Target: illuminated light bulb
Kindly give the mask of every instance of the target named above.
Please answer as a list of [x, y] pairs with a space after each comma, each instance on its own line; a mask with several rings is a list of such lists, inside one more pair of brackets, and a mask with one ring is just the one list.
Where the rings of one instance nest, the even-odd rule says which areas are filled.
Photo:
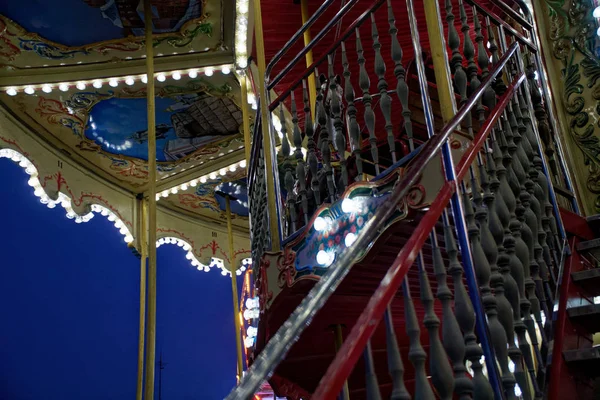
[[156, 77], [156, 78], [159, 82], [163, 82], [166, 80], [166, 76], [162, 73], [159, 73]]
[[220, 170], [219, 173], [221, 176], [227, 175], [226, 174], [227, 172], [225, 168], [224, 168]]
[[114, 225], [117, 229], [122, 227], [123, 225], [122, 221], [119, 219], [116, 220]]
[[6, 91], [7, 95], [11, 96], [15, 96], [17, 93], [17, 92], [16, 88], [12, 87], [10, 87], [6, 89]]
[[118, 80], [114, 78], [113, 78], [109, 80], [109, 85], [112, 87], [117, 87], [118, 85]]
[[239, 164], [241, 168], [246, 168], [247, 164], [247, 161], [245, 160], [241, 160]]
[[236, 170], [237, 169], [235, 163], [233, 166], [232, 164], [229, 168], [229, 169], [231, 172], [235, 172]]
[[147, 83], [148, 82], [147, 77], [147, 75], [142, 75], [141, 77], [141, 81], [144, 83]]
[[231, 69], [227, 66], [223, 67], [222, 66], [221, 71], [222, 73], [227, 75], [228, 74], [231, 72]]
[[135, 82], [134, 78], [130, 76], [126, 78], [125, 83], [130, 86], [132, 86]]
[[246, 337], [244, 340], [244, 344], [246, 348], [250, 348], [254, 346], [254, 340], [256, 340], [252, 337]]
[[181, 186], [181, 190], [187, 190], [189, 186], [187, 185], [189, 184], [182, 184]]
[[56, 207], [56, 203], [52, 202], [48, 202], [47, 207], [51, 209], [55, 208]]
[[249, 326], [247, 330], [247, 336], [250, 337], [256, 337], [257, 333], [257, 328], [252, 326]]
[[351, 232], [347, 234], [344, 240], [346, 247], [350, 247], [356, 241], [357, 237], [354, 233]]
[[330, 253], [324, 250], [320, 250], [317, 254], [316, 259], [318, 264], [322, 265], [323, 266], [329, 266], [333, 261], [334, 257], [333, 253]]
[[98, 89], [102, 87], [103, 84], [102, 81], [97, 79], [93, 83], [93, 87]]
[[85, 90], [86, 86], [85, 82], [84, 82], [81, 81], [76, 84], [76, 88], [79, 90]]
[[188, 76], [193, 79], [197, 77], [198, 75], [198, 74], [197, 70], [191, 70], [188, 72]]
[[173, 72], [172, 77], [175, 80], [179, 80], [181, 79], [181, 75], [180, 72], [176, 71], [177, 72]]
[[206, 176], [204, 176], [200, 178], [200, 182], [204, 184], [205, 182], [206, 184], [207, 180]]
[[69, 90], [69, 85], [66, 83], [60, 83], [58, 87], [61, 91], [65, 92]]
[[24, 91], [25, 93], [30, 95], [34, 93], [35, 90], [34, 89], [32, 86], [28, 86], [26, 87], [25, 87]]
[[341, 207], [343, 212], [347, 213], [351, 213], [357, 211], [357, 205], [355, 200], [349, 198], [345, 198], [342, 202]]
[[241, 14], [246, 14], [248, 11], [248, 2], [246, 1], [238, 1], [237, 6], [237, 11]]
[[173, 194], [177, 194], [178, 193], [178, 189], [176, 188], [172, 188], [170, 192]]
[[42, 86], [42, 91], [46, 93], [51, 93], [52, 91], [52, 86], [48, 84], [46, 84]]
[[204, 72], [206, 76], [212, 76], [214, 72], [213, 68], [212, 68], [208, 67], [210, 68], [205, 68]]
[[66, 216], [67, 218], [72, 219], [76, 217], [75, 213], [70, 211], [66, 214]]
[[514, 390], [515, 396], [520, 397], [522, 394], [522, 392], [518, 384], [516, 384], [514, 388]]
[[127, 243], [130, 243], [134, 241], [134, 240], [133, 236], [129, 235], [127, 235], [124, 237], [124, 241]]
[[217, 176], [215, 172], [211, 172], [213, 173], [210, 173], [209, 178], [213, 180], [217, 178]]
[[43, 196], [44, 192], [43, 188], [39, 187], [37, 187], [34, 191], [34, 195], [37, 197]]
[[38, 185], [38, 179], [33, 177], [28, 180], [28, 185], [34, 187]]
[[191, 260], [192, 260], [193, 256], [193, 254], [189, 252], [186, 254], [186, 259]]
[[596, 18], [600, 18], [600, 6], [596, 7], [593, 11], [593, 17]]
[[191, 250], [191, 246], [187, 243], [184, 243], [183, 249], [186, 251], [190, 251]]
[[221, 273], [224, 277], [225, 276], [227, 275], [227, 271], [223, 270], [222, 269]]
[[107, 218], [108, 220], [112, 222], [116, 220], [116, 216], [114, 214], [110, 214]]
[[169, 191], [167, 190], [165, 190], [161, 192], [161, 196], [165, 198], [169, 196]]
[[236, 275], [239, 276], [241, 275], [242, 271], [238, 269], [237, 271], [236, 269]]
[[316, 231], [323, 231], [327, 229], [329, 225], [329, 223], [327, 219], [322, 217], [317, 217], [314, 222], [314, 227]]
[[195, 179], [193, 180], [188, 184], [192, 187], [193, 187], [197, 186], [198, 182], [199, 181]]
[[107, 217], [105, 216], [109, 215], [109, 211], [107, 209], [103, 208], [101, 212], [101, 215]]
[[123, 227], [118, 231], [123, 235], [127, 234], [128, 230], [126, 227]]
[[241, 68], [246, 68], [247, 66], [247, 59], [245, 57], [238, 59], [238, 66]]

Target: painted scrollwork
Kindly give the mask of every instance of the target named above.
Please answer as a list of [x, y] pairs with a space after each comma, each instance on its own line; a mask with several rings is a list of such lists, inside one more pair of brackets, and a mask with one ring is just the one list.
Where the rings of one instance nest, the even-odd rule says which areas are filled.
[[258, 293], [260, 308], [260, 312], [264, 313], [269, 306], [273, 298], [273, 292], [269, 290], [269, 287], [267, 270], [270, 266], [270, 260], [267, 255], [263, 255], [260, 260], [259, 265], [258, 278], [256, 284], [256, 288]]
[[295, 262], [296, 258], [296, 252], [292, 250], [288, 247], [286, 247], [283, 253], [277, 259], [277, 267], [279, 271], [278, 282], [279, 287], [282, 288], [285, 286], [290, 287], [293, 285], [296, 274]]
[[[597, 22], [592, 18], [593, 3], [585, 0], [545, 0], [548, 10], [551, 27], [549, 35], [552, 45], [553, 56], [562, 63], [562, 78], [564, 83], [562, 96], [566, 111], [569, 117], [569, 132], [572, 139], [583, 155], [583, 161], [587, 169], [586, 188], [595, 196], [594, 205], [596, 213], [600, 208], [600, 132], [596, 130], [600, 127], [600, 78], [600, 61], [595, 53], [595, 49]], [[595, 100], [594, 105], [588, 103]]]

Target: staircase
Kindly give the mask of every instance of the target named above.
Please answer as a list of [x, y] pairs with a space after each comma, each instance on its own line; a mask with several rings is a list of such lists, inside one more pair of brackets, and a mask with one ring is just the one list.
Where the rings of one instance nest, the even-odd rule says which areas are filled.
[[[428, 61], [420, 41], [423, 11], [411, 1], [381, 0], [373, 2], [347, 1], [340, 13], [363, 6], [356, 19], [346, 20], [338, 39], [326, 42], [326, 50], [271, 101], [265, 96], [261, 105], [271, 111], [270, 121], [256, 121], [253, 144], [253, 164], [250, 169], [253, 266], [261, 305], [257, 342], [250, 351], [251, 368], [227, 399], [250, 399], [266, 378], [278, 396], [293, 399], [342, 399], [416, 398], [539, 399], [558, 395], [554, 377], [566, 377], [576, 386], [591, 386], [591, 377], [579, 384], [571, 376], [576, 368], [598, 356], [591, 348], [593, 300], [567, 306], [566, 299], [576, 283], [593, 288], [587, 279], [600, 279], [596, 274], [565, 276], [567, 270], [579, 271], [579, 259], [600, 245], [578, 240], [570, 225], [563, 226], [564, 214], [578, 210], [554, 139], [557, 133], [543, 80], [535, 72], [541, 65], [529, 15], [500, 1], [446, 1], [442, 22], [449, 46], [450, 100], [444, 97], [444, 82], [437, 82], [440, 59]], [[279, 232], [268, 232], [266, 173], [275, 173], [278, 216], [284, 249], [273, 253], [268, 248]], [[273, 142], [270, 166], [262, 146], [263, 122], [279, 135], [280, 148]], [[443, 123], [443, 103], [457, 99], [460, 107], [453, 119]], [[317, 90], [314, 119], [308, 92], [310, 76], [323, 83]], [[564, 331], [578, 325], [578, 346], [574, 348]], [[412, 60], [407, 63], [401, 42], [412, 37]], [[339, 20], [337, 14], [320, 32], [330, 31]], [[280, 73], [266, 86], [270, 91], [279, 85]], [[579, 230], [592, 231], [585, 221], [578, 221]], [[573, 251], [564, 257], [569, 236]], [[584, 339], [590, 339], [588, 349], [582, 352]], [[294, 71], [289, 63], [282, 71]], [[565, 356], [558, 363], [558, 350]]]

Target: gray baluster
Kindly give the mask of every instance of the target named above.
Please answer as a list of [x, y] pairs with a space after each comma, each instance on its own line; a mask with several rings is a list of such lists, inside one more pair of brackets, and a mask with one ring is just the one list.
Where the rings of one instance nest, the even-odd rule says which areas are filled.
[[[325, 89], [321, 89], [320, 92], [317, 115], [320, 129], [319, 142], [323, 166], [323, 172], [325, 175], [329, 199], [332, 204], [335, 200], [335, 189], [333, 177], [333, 169], [331, 163], [331, 143], [330, 139], [331, 135], [330, 130], [331, 129], [330, 118], [326, 110], [325, 103], [325, 99], [323, 93]], [[322, 87], [326, 80], [325, 76], [321, 76]]]
[[[488, 33], [488, 40], [490, 44], [489, 48], [492, 55], [492, 65], [496, 65], [499, 60], [498, 46], [496, 40], [493, 26], [490, 22], [490, 18], [486, 16], [486, 22]], [[506, 91], [506, 86], [502, 78], [502, 75], [500, 75], [495, 78], [494, 85], [495, 92], [501, 95]]]
[[[325, 107], [325, 96], [324, 83], [327, 79], [321, 74], [319, 78], [320, 83], [317, 90], [316, 107], [316, 112], [319, 131], [319, 135], [317, 139], [317, 146], [320, 152], [321, 152], [322, 168], [318, 173], [317, 179], [317, 183], [322, 190], [319, 191], [320, 195], [320, 200], [317, 204], [317, 207], [328, 198], [327, 189], [321, 186], [321, 179], [326, 172], [326, 163], [325, 158], [330, 158], [330, 150], [328, 146], [328, 134], [326, 127], [327, 123], [327, 113]], [[324, 149], [324, 141], [327, 145]], [[317, 70], [314, 74], [318, 75]], [[332, 198], [329, 196], [330, 202]]]
[[390, 305], [388, 306], [384, 315], [386, 331], [386, 346], [388, 358], [388, 366], [389, 372], [392, 378], [393, 389], [390, 398], [392, 400], [410, 400], [411, 398], [406, 388], [404, 381], [404, 367], [398, 345], [393, 323]]
[[481, 362], [483, 356], [483, 352], [477, 341], [474, 331], [475, 327], [475, 313], [470, 299], [465, 288], [463, 280], [463, 268], [458, 259], [458, 248], [454, 236], [453, 229], [450, 224], [447, 212], [444, 212], [443, 216], [445, 245], [449, 260], [449, 266], [448, 271], [453, 279], [455, 294], [455, 312], [457, 320], [463, 332], [466, 352], [466, 359], [470, 361], [473, 372], [473, 398], [478, 399], [493, 399], [494, 395], [491, 386], [487, 379], [483, 374], [483, 368]]
[[307, 84], [303, 80], [304, 113], [305, 111], [305, 132], [307, 139], [307, 161], [310, 173], [311, 173], [311, 182], [310, 191], [315, 202], [315, 207], [318, 207], [321, 203], [321, 199], [318, 178], [318, 161], [316, 153], [316, 145], [314, 137], [315, 133], [311, 113], [311, 108], [306, 88]]
[[371, 102], [372, 104], [372, 98], [369, 92], [370, 84], [370, 80], [365, 67], [365, 59], [359, 30], [357, 27], [356, 32], [356, 47], [358, 55], [359, 73], [359, 84], [363, 94], [363, 103], [365, 108], [364, 115], [365, 124], [369, 133], [369, 139], [371, 148], [371, 152], [377, 175], [380, 173], [379, 158], [377, 144], [377, 139], [374, 132], [375, 120], [375, 115], [372, 109]]
[[420, 331], [419, 324], [411, 295], [407, 278], [405, 278], [403, 284], [404, 304], [406, 331], [409, 337], [409, 352], [408, 357], [415, 369], [415, 394], [413, 398], [423, 400], [434, 400], [435, 398], [427, 377], [425, 366], [427, 355], [420, 342]]
[[466, 376], [465, 357], [465, 346], [463, 336], [454, 312], [452, 305], [453, 296], [447, 284], [447, 274], [435, 231], [430, 236], [432, 251], [433, 266], [437, 284], [437, 291], [436, 295], [442, 304], [442, 336], [444, 347], [451, 361], [454, 374], [454, 391], [461, 400], [471, 399], [473, 392], [473, 382]]
[[371, 344], [370, 340], [369, 340], [364, 351], [365, 367], [365, 371], [366, 393], [367, 400], [381, 400], [381, 394], [380, 396], [379, 386], [375, 369], [372, 354]]
[[421, 301], [425, 309], [425, 313], [423, 322], [429, 334], [429, 370], [433, 384], [440, 398], [448, 400], [452, 398], [452, 394], [454, 382], [452, 371], [448, 362], [448, 357], [446, 354], [439, 337], [439, 330], [440, 322], [434, 310], [434, 299], [427, 274], [421, 254], [419, 254], [418, 261], [419, 270], [420, 292]]
[[409, 144], [410, 151], [414, 150], [413, 129], [412, 130], [411, 112], [408, 103], [408, 98], [409, 90], [405, 79], [406, 75], [406, 71], [402, 64], [403, 52], [401, 47], [397, 38], [397, 33], [398, 31], [395, 25], [395, 17], [393, 11], [391, 0], [387, 0], [388, 20], [390, 27], [389, 31], [391, 38], [391, 57], [395, 65], [394, 70], [394, 74], [397, 80], [396, 92], [402, 107], [402, 114], [404, 122], [404, 129], [406, 133]]
[[374, 70], [378, 78], [377, 87], [380, 93], [380, 108], [385, 120], [385, 128], [387, 135], [388, 143], [392, 157], [393, 164], [397, 161], [395, 142], [391, 117], [391, 99], [387, 92], [388, 85], [385, 79], [386, 65], [381, 53], [381, 45], [379, 41], [379, 35], [376, 24], [374, 11], [371, 14], [371, 24], [372, 30], [373, 48], [375, 53], [374, 62]]
[[345, 155], [346, 151], [346, 139], [343, 129], [341, 103], [337, 93], [337, 85], [333, 67], [333, 59], [331, 55], [328, 55], [330, 83], [329, 88], [331, 95], [331, 101], [330, 105], [331, 109], [331, 113], [334, 120], [333, 124], [335, 129], [334, 137], [341, 166], [341, 177], [339, 186], [337, 188], [339, 196], [343, 193], [348, 184], [348, 174]]
[[[302, 148], [302, 140], [301, 131], [298, 122], [297, 109], [295, 99], [294, 90], [291, 93], [291, 108], [293, 128], [293, 140], [295, 147], [295, 156], [297, 164], [296, 169], [296, 174], [298, 185], [298, 194], [301, 204], [301, 208], [304, 215], [304, 224], [308, 224], [308, 203], [306, 187], [306, 177], [304, 157], [301, 150]], [[281, 121], [282, 125], [285, 123]]]
[[342, 61], [344, 70], [343, 74], [345, 82], [344, 94], [347, 105], [347, 109], [346, 113], [348, 121], [347, 123], [351, 147], [352, 152], [354, 156], [357, 169], [356, 181], [361, 181], [363, 177], [363, 167], [361, 154], [362, 148], [362, 141], [360, 135], [360, 130], [356, 118], [357, 111], [354, 103], [355, 95], [354, 89], [350, 78], [351, 74], [345, 46], [345, 42], [342, 42]]
[[[477, 80], [477, 66], [474, 59], [475, 55], [475, 49], [469, 33], [470, 29], [470, 26], [467, 21], [467, 17], [465, 8], [463, 0], [459, 0], [459, 7], [461, 23], [461, 30], [463, 34], [463, 51], [464, 57], [467, 61], [468, 64], [467, 69], [467, 74], [469, 77], [469, 81], [472, 85], [474, 79]], [[475, 89], [471, 84], [470, 91], [472, 93]]]
[[[467, 76], [462, 64], [463, 59], [459, 50], [460, 40], [459, 36], [454, 24], [455, 18], [453, 11], [452, 0], [445, 0], [446, 18], [448, 26], [448, 43], [452, 52], [451, 65], [451, 69], [454, 74], [455, 91], [456, 89], [460, 95], [461, 99], [460, 105], [462, 106], [467, 100]], [[467, 127], [471, 127], [471, 119], [470, 114], [465, 117], [463, 124]]]
[[280, 119], [282, 122], [282, 143], [280, 153], [283, 159], [283, 167], [285, 175], [283, 180], [287, 193], [286, 205], [287, 207], [290, 219], [290, 225], [288, 228], [288, 235], [296, 231], [297, 214], [296, 207], [296, 196], [294, 192], [294, 187], [295, 179], [293, 175], [293, 171], [294, 169], [291, 160], [291, 150], [287, 134], [284, 111], [283, 110], [283, 103], [280, 106]]

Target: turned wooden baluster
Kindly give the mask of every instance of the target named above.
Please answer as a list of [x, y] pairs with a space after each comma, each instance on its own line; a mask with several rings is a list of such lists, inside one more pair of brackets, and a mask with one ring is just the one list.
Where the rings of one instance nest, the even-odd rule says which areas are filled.
[[[296, 171], [298, 194], [301, 204], [301, 209], [304, 216], [304, 225], [308, 224], [308, 203], [306, 187], [306, 172], [304, 158], [302, 151], [302, 140], [301, 131], [298, 122], [297, 110], [294, 91], [291, 91], [291, 108], [293, 128], [293, 140], [295, 147], [295, 156], [297, 164]], [[282, 125], [283, 125], [285, 121], [281, 121]]]
[[357, 27], [356, 32], [356, 46], [358, 57], [359, 71], [359, 85], [363, 94], [363, 103], [365, 108], [364, 117], [365, 124], [369, 133], [369, 138], [371, 149], [371, 153], [376, 171], [376, 175], [380, 174], [379, 158], [377, 144], [377, 139], [374, 132], [375, 120], [375, 115], [372, 109], [371, 102], [372, 104], [372, 98], [369, 92], [370, 84], [370, 80], [365, 65], [364, 51], [363, 50], [359, 29]]
[[340, 99], [338, 96], [337, 85], [333, 67], [333, 59], [331, 55], [328, 56], [330, 83], [329, 81], [329, 90], [331, 94], [331, 101], [330, 106], [333, 119], [333, 123], [335, 130], [334, 138], [337, 149], [338, 156], [340, 157], [341, 171], [341, 178], [337, 187], [338, 195], [341, 195], [344, 191], [348, 184], [348, 176], [346, 156], [346, 141], [345, 134], [343, 130], [343, 126]]
[[[323, 172], [325, 175], [329, 200], [332, 204], [335, 200], [335, 190], [333, 176], [333, 169], [331, 163], [331, 155], [330, 126], [331, 128], [330, 120], [325, 107], [325, 102], [324, 89], [321, 88], [319, 93], [317, 107], [317, 117], [320, 131], [319, 140], [319, 146], [321, 153], [323, 168]], [[324, 76], [321, 76], [322, 83], [326, 80]], [[326, 198], [328, 196], [322, 196]]]
[[290, 225], [288, 228], [288, 235], [296, 231], [297, 212], [296, 209], [296, 197], [294, 191], [294, 187], [295, 179], [293, 173], [294, 168], [290, 159], [291, 157], [291, 150], [287, 134], [284, 111], [283, 110], [283, 102], [280, 106], [280, 121], [282, 121], [282, 126], [281, 130], [282, 136], [282, 143], [280, 153], [283, 159], [284, 179], [283, 179], [287, 194], [286, 204], [290, 219]]
[[[496, 40], [493, 26], [490, 22], [490, 18], [486, 16], [486, 22], [488, 34], [488, 40], [490, 45], [489, 49], [492, 55], [492, 65], [496, 65], [499, 60], [498, 46]], [[493, 88], [499, 95], [503, 94], [506, 90], [506, 86], [502, 78], [502, 75], [498, 75], [495, 79], [494, 83]]]
[[[317, 203], [317, 207], [327, 200], [328, 197], [326, 185], [322, 185], [321, 181], [325, 173], [325, 164], [323, 150], [323, 142], [328, 142], [328, 134], [325, 127], [327, 123], [327, 113], [325, 107], [325, 91], [322, 83], [327, 79], [322, 75], [317, 74], [319, 73], [315, 69], [315, 75], [319, 76], [319, 82], [322, 82], [318, 86], [316, 100], [316, 114], [319, 132], [317, 139], [317, 147], [321, 153], [322, 167], [318, 172], [316, 185], [319, 187], [319, 198]], [[328, 154], [330, 158], [330, 153], [328, 153]]]
[[365, 369], [365, 377], [367, 400], [381, 400], [381, 395], [379, 390], [379, 386], [376, 373], [372, 355], [371, 343], [369, 339], [366, 346], [364, 351]]
[[448, 271], [452, 277], [454, 285], [455, 311], [456, 317], [460, 327], [463, 332], [466, 354], [466, 359], [470, 361], [473, 372], [473, 398], [478, 399], [494, 399], [493, 391], [489, 382], [483, 374], [483, 367], [481, 363], [483, 352], [478, 342], [474, 332], [475, 326], [475, 313], [470, 299], [467, 293], [463, 280], [463, 268], [458, 259], [458, 248], [455, 241], [453, 229], [450, 223], [447, 212], [443, 212], [443, 217], [445, 245], [449, 260], [449, 264]]
[[349, 136], [352, 153], [354, 156], [357, 169], [356, 181], [361, 181], [363, 178], [363, 164], [361, 155], [362, 147], [362, 141], [360, 135], [360, 130], [356, 118], [357, 111], [354, 103], [355, 95], [354, 89], [351, 80], [351, 74], [345, 46], [345, 42], [342, 42], [342, 61], [344, 70], [343, 74], [345, 83], [344, 90], [344, 94], [347, 105], [347, 109], [346, 113], [348, 120], [347, 127], [348, 125]]
[[415, 390], [414, 399], [432, 400], [436, 399], [428, 381], [425, 366], [427, 355], [420, 342], [420, 330], [418, 321], [410, 291], [408, 280], [405, 278], [402, 285], [403, 291], [405, 319], [406, 331], [409, 338], [409, 352], [408, 357], [415, 370]]
[[316, 209], [321, 204], [320, 191], [318, 177], [318, 159], [316, 153], [316, 145], [314, 137], [315, 134], [314, 129], [314, 125], [312, 120], [311, 109], [308, 94], [306, 88], [306, 81], [303, 81], [304, 110], [305, 114], [305, 132], [307, 139], [307, 159], [309, 170], [311, 174], [311, 182], [310, 191], [314, 200]]
[[412, 114], [408, 104], [409, 89], [405, 79], [406, 73], [402, 63], [403, 53], [402, 49], [397, 38], [397, 33], [398, 31], [395, 25], [395, 17], [393, 11], [391, 0], [387, 0], [388, 20], [390, 27], [389, 31], [391, 38], [391, 57], [394, 62], [394, 74], [397, 80], [396, 93], [400, 101], [402, 108], [402, 114], [404, 122], [404, 127], [407, 137], [410, 151], [413, 151], [415, 147], [414, 145], [413, 132], [411, 117]]
[[466, 351], [463, 336], [453, 309], [453, 295], [447, 284], [447, 276], [446, 269], [440, 248], [437, 241], [435, 230], [430, 237], [432, 249], [433, 268], [438, 286], [436, 295], [442, 305], [442, 338], [444, 347], [451, 361], [454, 374], [454, 393], [462, 400], [471, 399], [473, 392], [473, 381], [466, 375], [465, 358]]
[[[459, 50], [460, 42], [459, 36], [454, 24], [455, 18], [453, 11], [452, 0], [446, 0], [445, 3], [446, 13], [446, 17], [448, 28], [448, 44], [452, 52], [452, 56], [450, 62], [452, 70], [454, 74], [454, 79], [455, 89], [459, 94], [461, 98], [460, 104], [461, 106], [467, 101], [467, 76], [462, 64], [463, 59]], [[470, 112], [469, 116], [465, 117], [463, 125], [467, 126], [471, 126], [470, 121]]]
[[379, 35], [375, 20], [375, 15], [372, 11], [371, 16], [371, 24], [372, 30], [373, 48], [375, 53], [374, 62], [374, 70], [378, 78], [377, 87], [380, 93], [380, 108], [385, 120], [385, 128], [387, 135], [388, 143], [392, 157], [392, 162], [396, 164], [397, 158], [395, 140], [391, 116], [391, 99], [387, 92], [388, 88], [388, 84], [385, 79], [386, 67], [385, 62], [381, 54], [381, 45], [379, 41]]
[[406, 388], [404, 381], [404, 367], [399, 348], [393, 322], [390, 305], [388, 306], [384, 315], [386, 332], [386, 346], [388, 361], [388, 367], [390, 375], [392, 378], [393, 389], [390, 398], [392, 400], [410, 400], [411, 398]]
[[439, 336], [439, 330], [440, 322], [434, 310], [434, 299], [427, 274], [421, 254], [419, 254], [418, 260], [420, 288], [420, 297], [425, 309], [425, 313], [423, 323], [428, 331], [429, 337], [429, 371], [433, 385], [441, 399], [451, 400], [454, 382], [452, 370], [448, 361], [448, 356], [445, 351]]
[[[516, 315], [520, 316], [519, 301], [519, 293], [516, 281], [510, 273], [511, 269], [511, 258], [506, 247], [514, 246], [514, 239], [509, 229], [510, 213], [507, 198], [504, 193], [508, 191], [512, 196], [512, 192], [506, 181], [506, 170], [503, 163], [503, 155], [496, 137], [497, 128], [492, 133], [493, 139], [492, 146], [493, 154], [488, 153], [488, 169], [490, 176], [490, 186], [495, 195], [494, 205], [498, 220], [490, 222], [490, 228], [498, 247], [499, 254], [497, 263], [503, 278], [505, 296], [510, 304], [511, 314], [499, 313], [500, 320], [505, 328], [508, 340], [508, 354], [514, 364], [515, 370], [514, 374], [521, 390], [527, 399], [531, 399], [526, 376], [521, 363], [522, 359], [521, 349], [516, 346], [515, 333], [517, 324], [524, 325]], [[505, 392], [510, 395], [510, 389]], [[512, 393], [514, 397], [514, 388]]]

